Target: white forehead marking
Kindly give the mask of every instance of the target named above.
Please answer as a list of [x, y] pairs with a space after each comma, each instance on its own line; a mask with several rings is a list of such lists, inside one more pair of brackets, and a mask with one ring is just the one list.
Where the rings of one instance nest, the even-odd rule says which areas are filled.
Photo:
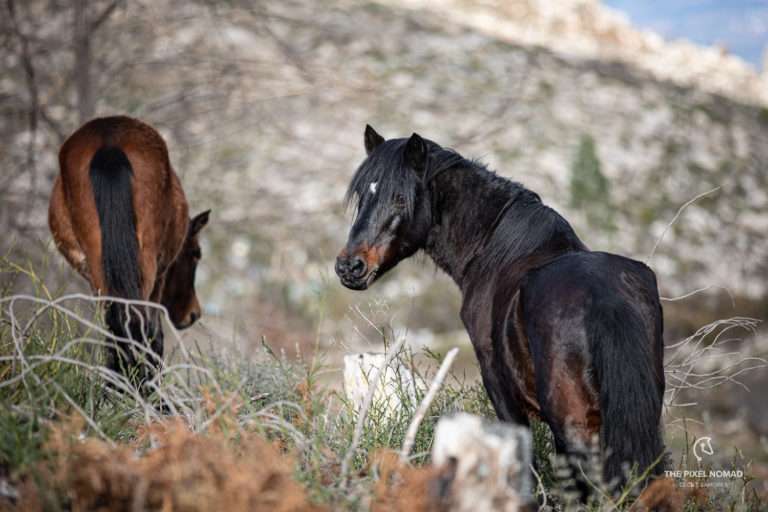
[[370, 190], [371, 194], [376, 194], [378, 182], [372, 182], [370, 185]]

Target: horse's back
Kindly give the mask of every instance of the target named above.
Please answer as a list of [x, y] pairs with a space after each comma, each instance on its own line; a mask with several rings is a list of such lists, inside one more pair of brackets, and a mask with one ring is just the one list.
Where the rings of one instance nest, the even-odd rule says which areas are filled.
[[655, 274], [647, 265], [636, 260], [618, 255], [602, 252], [580, 251], [568, 253], [528, 273], [522, 287], [529, 296], [542, 297], [542, 294], [574, 294], [603, 304], [614, 301], [623, 301], [636, 302], [639, 298], [643, 302], [658, 303], [658, 292]]

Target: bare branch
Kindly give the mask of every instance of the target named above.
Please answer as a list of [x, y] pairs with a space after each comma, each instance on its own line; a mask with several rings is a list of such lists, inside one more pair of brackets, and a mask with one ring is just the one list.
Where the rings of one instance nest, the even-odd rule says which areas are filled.
[[418, 429], [434, 399], [459, 351], [457, 346], [448, 352], [432, 382], [427, 393], [417, 409], [411, 422], [408, 427], [403, 445], [400, 454], [400, 463], [406, 463], [409, 455], [413, 446]]
[[[19, 57], [24, 74], [29, 96], [29, 102], [27, 115], [29, 135], [27, 144], [26, 171], [32, 178], [32, 184], [29, 194], [34, 195], [37, 191], [36, 150], [38, 130], [38, 120], [40, 108], [39, 89], [37, 81], [37, 76], [32, 56], [29, 38], [21, 29], [17, 13], [15, 0], [7, 0], [7, 10], [13, 32], [20, 44], [20, 53]], [[28, 199], [28, 209], [37, 203]]]
[[724, 336], [735, 330], [745, 330], [749, 335], [755, 332], [760, 321], [755, 319], [743, 317], [735, 317], [716, 321], [701, 327], [697, 332], [685, 339], [665, 347], [669, 351], [665, 363], [665, 371], [667, 382], [667, 407], [679, 407], [695, 405], [691, 403], [676, 403], [679, 393], [685, 390], [708, 390], [729, 382], [748, 389], [738, 378], [749, 371], [768, 367], [768, 361], [762, 358], [745, 355], [740, 351], [726, 351], [722, 348], [727, 344], [741, 340], [741, 338]]
[[91, 32], [97, 31], [102, 24], [109, 18], [116, 9], [122, 2], [124, 0], [113, 0], [110, 4], [105, 7], [99, 15], [90, 23], [89, 28]]
[[686, 208], [698, 200], [704, 197], [720, 190], [720, 186], [708, 191], [701, 193], [685, 203], [680, 207], [675, 215], [662, 232], [653, 247], [646, 261], [647, 263], [651, 262], [659, 245], [661, 243], [667, 232], [680, 216]]

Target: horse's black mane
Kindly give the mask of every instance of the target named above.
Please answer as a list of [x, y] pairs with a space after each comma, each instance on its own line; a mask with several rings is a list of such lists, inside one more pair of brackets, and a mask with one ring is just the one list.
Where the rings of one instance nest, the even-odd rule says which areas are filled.
[[428, 147], [427, 167], [422, 178], [404, 164], [404, 151], [408, 138], [389, 140], [377, 147], [373, 152], [360, 166], [353, 177], [346, 194], [346, 205], [359, 208], [363, 199], [373, 183], [377, 184], [377, 197], [402, 200], [405, 204], [407, 215], [412, 216], [416, 202], [417, 184], [419, 180], [431, 181], [436, 175], [452, 168], [471, 165], [471, 162], [452, 150], [443, 148], [431, 141], [425, 140]]
[[[479, 229], [486, 229], [485, 236], [478, 250], [479, 263], [485, 268], [500, 268], [540, 250], [561, 253], [570, 250], [582, 250], [586, 249], [567, 221], [559, 213], [542, 203], [540, 196], [519, 183], [498, 175], [479, 162], [465, 158], [457, 152], [427, 140], [428, 153], [427, 164], [424, 174], [420, 176], [405, 165], [403, 153], [408, 139], [396, 139], [387, 141], [376, 148], [357, 170], [351, 182], [346, 195], [347, 204], [359, 208], [372, 183], [376, 183], [376, 195], [379, 200], [395, 199], [403, 201], [408, 215], [412, 215], [417, 201], [418, 180], [430, 184], [440, 176], [440, 181], [448, 179], [459, 169], [473, 170], [471, 182], [481, 187], [489, 196], [477, 198], [465, 204], [464, 208], [486, 209], [488, 212], [478, 212], [477, 218], [492, 216], [485, 226], [471, 225], [463, 226], [468, 235], [473, 235]], [[469, 195], [475, 187], [470, 185], [466, 191]]]
[[[568, 221], [555, 210], [543, 203], [539, 195], [519, 183], [497, 175], [482, 165], [474, 162], [473, 168], [485, 171], [478, 174], [483, 179], [494, 183], [495, 195], [507, 199], [496, 215], [494, 222], [490, 225], [482, 252], [478, 258], [482, 268], [487, 270], [504, 268], [529, 256], [535, 252], [542, 256], [548, 255], [552, 257], [574, 250], [588, 250], [579, 238]], [[488, 207], [486, 202], [480, 207]]]

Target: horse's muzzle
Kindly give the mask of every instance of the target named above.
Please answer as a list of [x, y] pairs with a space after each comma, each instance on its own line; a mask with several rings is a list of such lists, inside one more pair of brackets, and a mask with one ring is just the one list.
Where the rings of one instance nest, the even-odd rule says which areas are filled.
[[358, 290], [364, 290], [368, 288], [376, 278], [378, 274], [378, 265], [370, 269], [364, 258], [359, 255], [349, 255], [342, 253], [336, 260], [335, 269], [336, 273], [339, 277], [342, 284], [349, 289]]
[[183, 322], [176, 326], [177, 330], [183, 330], [187, 329], [196, 323], [200, 317], [199, 313], [192, 312], [188, 316]]

